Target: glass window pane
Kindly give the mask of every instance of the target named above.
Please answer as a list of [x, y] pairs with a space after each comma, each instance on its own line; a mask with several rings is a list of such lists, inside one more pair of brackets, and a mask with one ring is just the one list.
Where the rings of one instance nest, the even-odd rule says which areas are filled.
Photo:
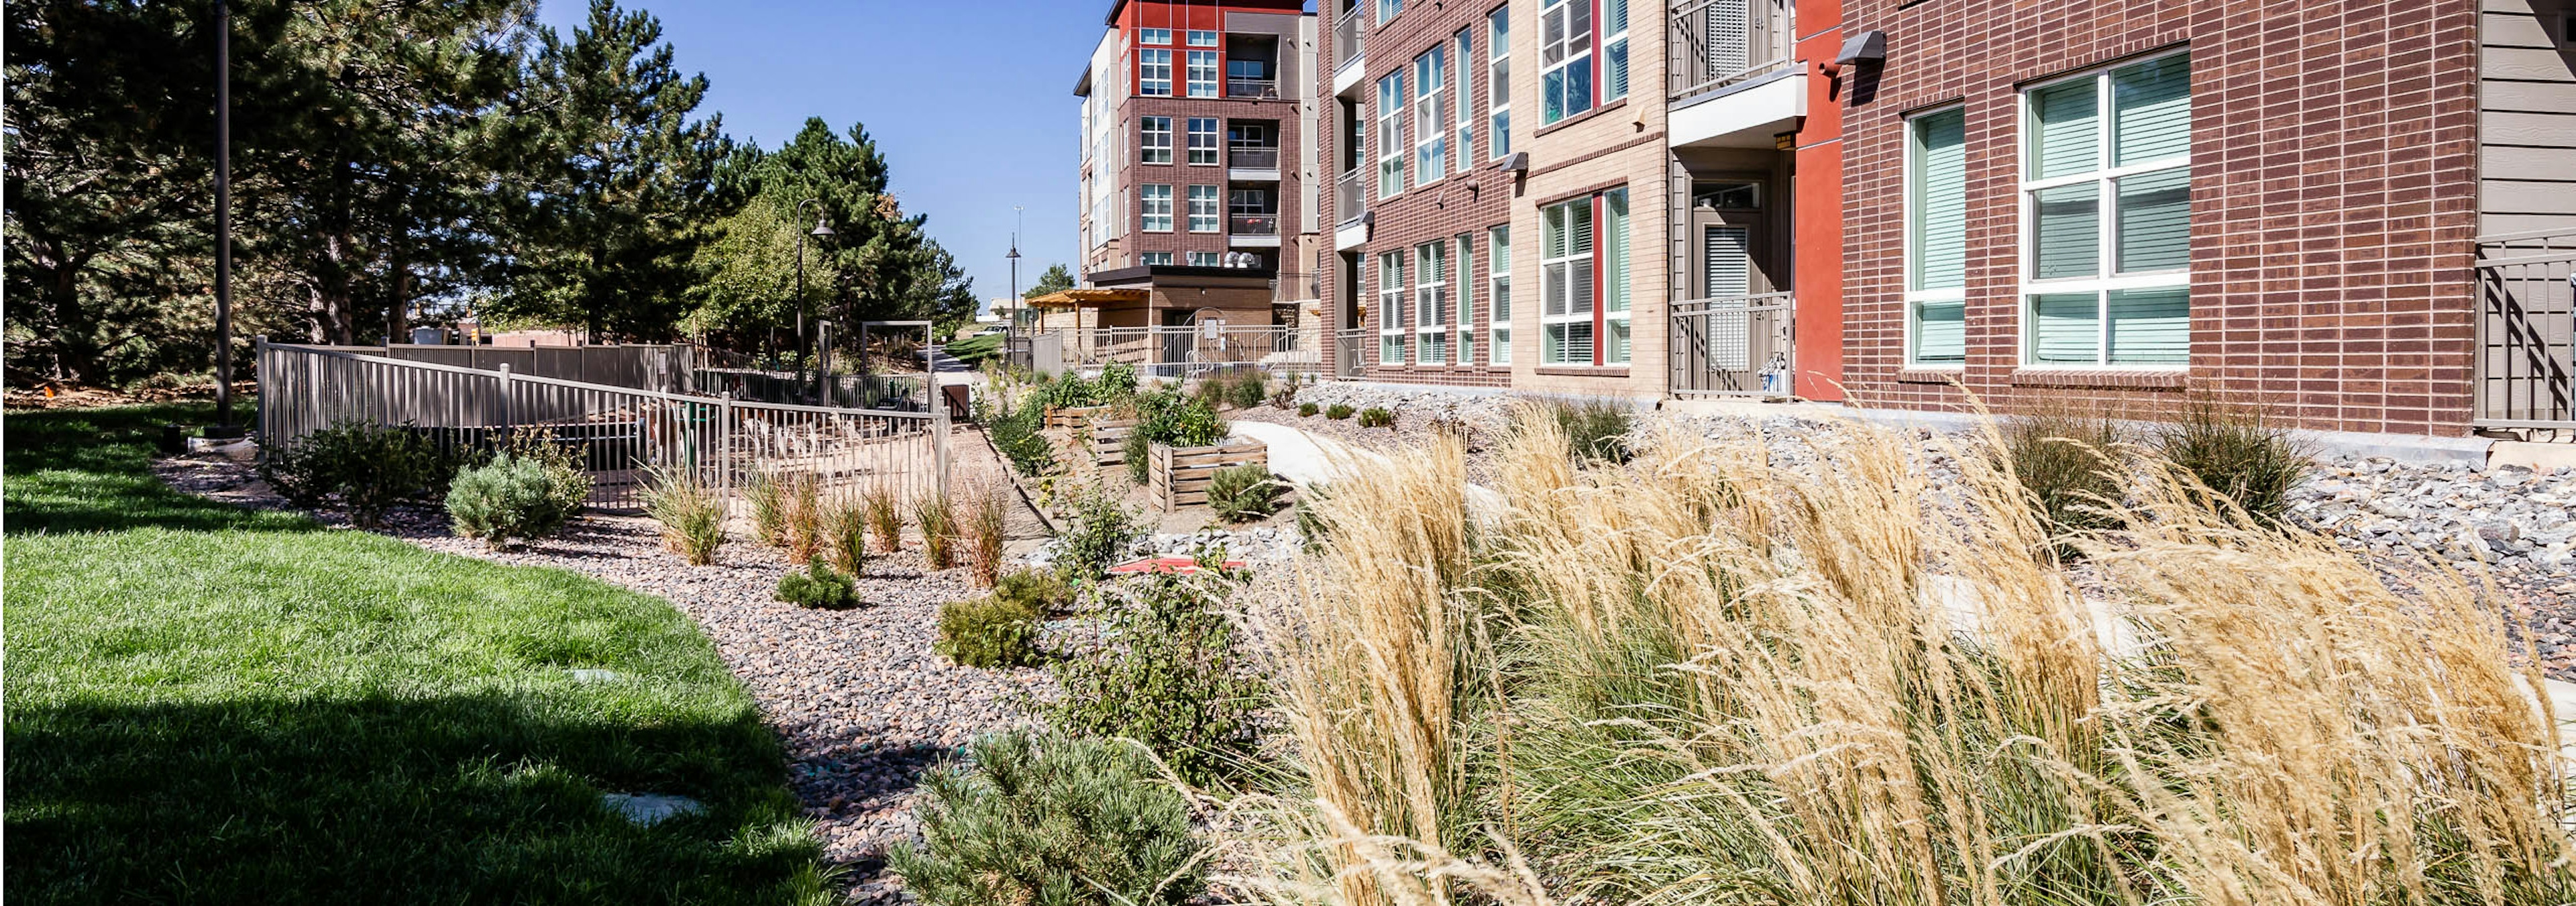
[[2098, 294], [2086, 293], [2040, 295], [2032, 298], [2030, 357], [2034, 363], [2087, 365], [2099, 363]]
[[1605, 101], [1626, 97], [1629, 91], [1628, 41], [1623, 38], [1608, 43], [1603, 50], [1603, 97]]
[[2115, 364], [2183, 364], [2189, 360], [2189, 292], [2187, 287], [2165, 288], [2111, 291], [2105, 303], [2109, 318], [2110, 363]]
[[2119, 179], [2116, 192], [2117, 214], [2117, 268], [2121, 273], [2181, 269], [2189, 266], [2189, 168], [2178, 168]]
[[1916, 165], [1912, 218], [1916, 233], [1912, 246], [1915, 257], [1914, 289], [1957, 288], [1964, 286], [1966, 192], [1964, 110], [1953, 110], [1920, 118], [1914, 122]]
[[2112, 73], [2114, 114], [2113, 152], [2116, 165], [2130, 165], [2183, 154], [2189, 151], [2190, 113], [2190, 77], [2188, 56], [2176, 55], [2125, 67]]
[[1917, 303], [1914, 307], [1916, 315], [1913, 333], [1914, 343], [1912, 361], [1928, 363], [1964, 363], [1964, 302], [1958, 301]]
[[1604, 325], [1604, 364], [1627, 364], [1630, 360], [1629, 325], [1625, 318], [1606, 321]]
[[2041, 278], [2091, 276], [2099, 274], [2100, 211], [2098, 182], [2087, 182], [2034, 192], [2037, 205], [2033, 276]]
[[2098, 102], [2096, 81], [2086, 77], [2031, 91], [2029, 97], [2033, 123], [2032, 178], [2039, 179], [2090, 172], [2098, 168]]
[[1624, 312], [1629, 306], [1630, 261], [1629, 257], [1627, 193], [1622, 189], [1605, 193], [1601, 242], [1603, 279], [1605, 283], [1603, 305], [1609, 312]]

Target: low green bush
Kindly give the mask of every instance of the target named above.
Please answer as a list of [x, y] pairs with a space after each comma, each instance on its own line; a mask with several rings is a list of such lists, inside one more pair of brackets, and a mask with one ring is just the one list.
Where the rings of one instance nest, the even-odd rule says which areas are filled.
[[1267, 374], [1257, 369], [1246, 369], [1236, 373], [1227, 385], [1227, 401], [1237, 410], [1259, 407], [1270, 395]]
[[1274, 480], [1265, 466], [1247, 464], [1220, 470], [1211, 478], [1207, 493], [1208, 503], [1215, 514], [1226, 522], [1237, 523], [1265, 518], [1275, 510], [1277, 499], [1286, 487]]
[[405, 426], [381, 426], [346, 420], [267, 451], [258, 469], [262, 477], [285, 499], [302, 509], [319, 510], [335, 502], [357, 526], [374, 529], [394, 506], [405, 502], [434, 500], [449, 484], [464, 458], [441, 453], [423, 434]]
[[1004, 601], [1015, 604], [1030, 612], [1041, 616], [1065, 611], [1070, 608], [1074, 600], [1074, 590], [1052, 573], [1030, 569], [1020, 569], [1002, 577], [995, 583], [993, 595]]
[[[2024, 488], [2025, 498], [2051, 534], [2099, 529], [2107, 526], [2111, 518], [2100, 510], [2105, 501], [2116, 502], [2123, 496], [2122, 466], [2117, 457], [2121, 437], [2117, 425], [2108, 415], [2063, 405], [2045, 405], [2001, 420], [2002, 449], [1995, 453], [2012, 471]], [[2057, 545], [2060, 555], [2072, 554], [2072, 547]]]
[[451, 483], [445, 501], [453, 532], [460, 537], [481, 539], [496, 549], [551, 535], [581, 511], [591, 489], [591, 476], [567, 463], [502, 451], [486, 464], [460, 470]]
[[948, 602], [941, 607], [934, 650], [962, 665], [981, 668], [1032, 666], [1040, 662], [1041, 615], [1021, 602], [992, 595]]
[[1547, 405], [1556, 422], [1567, 438], [1571, 452], [1579, 461], [1625, 463], [1633, 457], [1630, 437], [1635, 421], [1634, 411], [1626, 406], [1602, 400], [1551, 400]]
[[1394, 413], [1386, 409], [1378, 407], [1370, 407], [1359, 412], [1358, 424], [1364, 428], [1384, 427], [1393, 428], [1395, 421]]
[[1068, 738], [1016, 730], [980, 738], [971, 744], [965, 759], [929, 771], [922, 779], [918, 811], [923, 841], [899, 844], [888, 851], [888, 866], [903, 878], [905, 890], [929, 906], [1121, 906], [1192, 903], [1203, 891], [1201, 843], [1192, 836], [1188, 803], [1178, 791], [1157, 779], [1149, 762], [1129, 744], [1113, 740]]
[[1138, 422], [1122, 447], [1129, 476], [1135, 484], [1145, 484], [1150, 478], [1150, 445], [1161, 444], [1178, 447], [1209, 446], [1220, 442], [1231, 432], [1231, 425], [1218, 415], [1214, 397], [1203, 391], [1207, 387], [1224, 385], [1212, 379], [1202, 382], [1202, 393], [1194, 396], [1184, 396], [1175, 384], [1139, 394], [1135, 399]]
[[1296, 410], [1299, 416], [1304, 417], [1310, 417], [1315, 415], [1321, 410], [1314, 402], [1299, 403]]
[[1101, 373], [1092, 383], [1102, 402], [1111, 402], [1133, 397], [1138, 387], [1138, 375], [1133, 365], [1122, 361], [1113, 361], [1103, 366]]
[[2256, 520], [2275, 524], [2287, 514], [2291, 495], [2313, 469], [2314, 448], [2256, 407], [2229, 404], [2204, 395], [2187, 400], [2176, 418], [2151, 430], [2151, 446], [2167, 466], [2230, 501]]
[[859, 603], [855, 580], [817, 559], [812, 561], [805, 572], [790, 572], [780, 578], [775, 593], [778, 600], [803, 607], [819, 609], [846, 609]]
[[1326, 418], [1334, 420], [1341, 420], [1350, 418], [1354, 413], [1353, 408], [1347, 404], [1335, 403], [1328, 407], [1325, 411]]
[[1097, 488], [1086, 488], [1073, 500], [1072, 527], [1060, 536], [1055, 562], [1058, 575], [1070, 583], [1082, 583], [1096, 580], [1125, 557], [1131, 544], [1141, 531], [1137, 515], [1126, 509], [1121, 502]]
[[1021, 475], [1034, 478], [1054, 473], [1060, 465], [1051, 445], [1042, 432], [1045, 407], [1034, 395], [1014, 408], [1002, 403], [988, 403], [978, 417], [987, 437]]
[[1253, 718], [1262, 704], [1265, 687], [1245, 654], [1234, 645], [1235, 624], [1213, 608], [1241, 578], [1218, 570], [1204, 570], [1198, 575], [1157, 575], [1134, 586], [1114, 608], [1107, 627], [1092, 648], [1057, 661], [1052, 670], [1065, 693], [1048, 714], [1050, 725], [1072, 736], [1129, 738], [1145, 744], [1183, 777], [1197, 784], [1245, 776], [1259, 740]]

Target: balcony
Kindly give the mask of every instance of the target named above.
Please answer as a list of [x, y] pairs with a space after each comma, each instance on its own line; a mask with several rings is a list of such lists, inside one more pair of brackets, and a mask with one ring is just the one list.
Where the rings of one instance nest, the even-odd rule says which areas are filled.
[[1366, 67], [1364, 57], [1367, 14], [1356, 4], [1352, 4], [1336, 14], [1333, 38], [1333, 59], [1336, 67], [1333, 78], [1333, 91], [1336, 96], [1349, 93], [1362, 84]]
[[1279, 180], [1279, 163], [1280, 149], [1275, 146], [1229, 146], [1227, 161], [1229, 179], [1238, 181], [1275, 182]]
[[1279, 231], [1279, 216], [1274, 213], [1238, 213], [1230, 216], [1228, 225], [1229, 245], [1235, 247], [1276, 247], [1280, 246]]
[[1792, 15], [1789, 0], [1674, 0], [1668, 22], [1669, 95], [1674, 107], [1684, 106], [1740, 83], [1787, 67], [1793, 48]]
[[1228, 77], [1226, 84], [1225, 97], [1237, 99], [1281, 99], [1278, 80], [1269, 78]]
[[1366, 199], [1361, 171], [1355, 168], [1340, 175], [1336, 181], [1335, 209], [1337, 224], [1335, 235], [1335, 250], [1345, 251], [1365, 243], [1368, 231], [1362, 220], [1366, 212]]

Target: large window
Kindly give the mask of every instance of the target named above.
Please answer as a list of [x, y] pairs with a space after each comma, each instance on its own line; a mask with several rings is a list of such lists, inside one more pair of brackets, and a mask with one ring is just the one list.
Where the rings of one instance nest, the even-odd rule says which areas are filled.
[[1617, 365], [1629, 362], [1630, 259], [1626, 189], [1616, 189], [1551, 205], [1542, 208], [1542, 365]]
[[1222, 221], [1219, 187], [1214, 185], [1191, 185], [1186, 188], [1187, 231], [1197, 233], [1214, 233], [1220, 230]]
[[1406, 100], [1404, 74], [1401, 70], [1382, 77], [1378, 83], [1376, 140], [1379, 156], [1378, 197], [1383, 198], [1397, 194], [1405, 188], [1406, 162], [1410, 146], [1403, 139], [1403, 115]]
[[1189, 98], [1218, 98], [1222, 71], [1217, 50], [1191, 50], [1186, 52], [1186, 93]]
[[1172, 41], [1172, 30], [1167, 28], [1144, 28], [1139, 30], [1139, 43], [1145, 45], [1170, 45]]
[[1954, 108], [1915, 117], [1909, 121], [1906, 209], [1907, 221], [1907, 363], [1940, 366], [1965, 363], [1964, 282], [1966, 235], [1966, 182], [1964, 109]]
[[1173, 228], [1172, 187], [1167, 184], [1144, 184], [1140, 190], [1140, 211], [1142, 218], [1142, 230], [1152, 232], [1170, 232]]
[[1144, 116], [1140, 118], [1142, 133], [1140, 162], [1147, 164], [1170, 164], [1173, 160], [1172, 118], [1168, 116]]
[[1193, 165], [1215, 165], [1220, 162], [1219, 129], [1219, 119], [1212, 117], [1187, 117], [1187, 161]]
[[1477, 294], [1473, 290], [1475, 272], [1471, 233], [1460, 233], [1454, 239], [1455, 256], [1453, 262], [1457, 302], [1455, 308], [1457, 314], [1454, 325], [1456, 336], [1454, 361], [1460, 366], [1475, 365], [1475, 314], [1474, 301]]
[[1594, 32], [1591, 14], [1592, 4], [1583, 0], [1541, 0], [1542, 126], [1592, 109], [1593, 50]]
[[1442, 365], [1446, 359], [1449, 303], [1447, 258], [1444, 241], [1435, 241], [1415, 246], [1414, 325], [1417, 336], [1417, 364]]
[[1139, 94], [1147, 96], [1168, 96], [1172, 94], [1172, 51], [1167, 49], [1144, 49], [1139, 51]]
[[2188, 56], [2177, 53], [2103, 71], [2040, 84], [2023, 93], [2026, 145], [2023, 184], [2023, 362], [2032, 366], [2180, 367], [2188, 363], [2190, 332], [2189, 264], [2190, 76]]
[[1416, 129], [1415, 142], [1415, 185], [1426, 184], [1443, 177], [1448, 159], [1447, 129], [1450, 124], [1445, 102], [1447, 98], [1446, 59], [1445, 48], [1436, 46], [1414, 60]]
[[1511, 250], [1509, 225], [1491, 227], [1488, 238], [1488, 290], [1486, 294], [1490, 328], [1489, 359], [1492, 365], [1507, 365], [1511, 363], [1512, 339]]
[[1462, 173], [1474, 164], [1474, 135], [1475, 129], [1473, 88], [1475, 67], [1474, 40], [1474, 27], [1457, 31], [1454, 39], [1458, 65], [1455, 79], [1456, 149], [1457, 158], [1454, 169]]
[[1495, 157], [1507, 156], [1511, 150], [1510, 115], [1508, 6], [1495, 9], [1489, 16], [1488, 59], [1488, 87], [1490, 118], [1489, 141]]
[[1406, 305], [1406, 289], [1403, 277], [1405, 260], [1403, 251], [1383, 252], [1379, 257], [1378, 278], [1378, 318], [1381, 337], [1380, 364], [1399, 365], [1405, 361], [1403, 313]]

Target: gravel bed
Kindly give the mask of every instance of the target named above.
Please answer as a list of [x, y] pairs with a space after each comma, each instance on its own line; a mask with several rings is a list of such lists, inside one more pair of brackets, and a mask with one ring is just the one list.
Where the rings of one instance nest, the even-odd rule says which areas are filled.
[[[566, 568], [671, 602], [700, 625], [750, 692], [787, 750], [790, 783], [812, 820], [828, 861], [847, 868], [854, 901], [892, 898], [898, 883], [882, 870], [887, 845], [919, 837], [908, 799], [922, 773], [979, 733], [1031, 722], [1030, 706], [1055, 696], [1054, 682], [1043, 669], [986, 670], [959, 666], [932, 651], [939, 605], [979, 594], [962, 568], [930, 573], [913, 549], [873, 559], [858, 583], [864, 606], [838, 611], [804, 609], [772, 599], [776, 582], [790, 568], [779, 551], [737, 540], [722, 548], [717, 565], [693, 568], [659, 546], [657, 526], [639, 517], [590, 515], [557, 536], [513, 551], [491, 551], [482, 542], [451, 537], [442, 511], [409, 507], [392, 515], [382, 532], [432, 550], [518, 565]], [[157, 468], [175, 488], [245, 505], [284, 508], [242, 463], [183, 457], [164, 461]], [[1058, 624], [1050, 632], [1061, 637], [1077, 630]]]

